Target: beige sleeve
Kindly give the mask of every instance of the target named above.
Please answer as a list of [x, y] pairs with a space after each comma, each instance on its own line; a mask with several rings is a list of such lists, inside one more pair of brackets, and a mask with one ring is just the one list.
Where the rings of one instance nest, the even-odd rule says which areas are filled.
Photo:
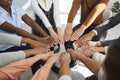
[[20, 46], [22, 38], [22, 37], [12, 34], [2, 33], [0, 33], [0, 44], [10, 44], [16, 46]]
[[0, 67], [4, 66], [12, 62], [22, 59], [26, 58], [24, 51], [16, 51], [14, 52], [8, 52], [0, 53]]

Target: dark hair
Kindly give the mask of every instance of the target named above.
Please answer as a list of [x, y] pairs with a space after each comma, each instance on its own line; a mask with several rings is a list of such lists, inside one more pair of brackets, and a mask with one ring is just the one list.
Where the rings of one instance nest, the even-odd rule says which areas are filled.
[[113, 42], [110, 46], [108, 50], [108, 53], [104, 63], [104, 65], [107, 75], [107, 80], [120, 80], [120, 61], [119, 63], [120, 59], [120, 38], [119, 38]]

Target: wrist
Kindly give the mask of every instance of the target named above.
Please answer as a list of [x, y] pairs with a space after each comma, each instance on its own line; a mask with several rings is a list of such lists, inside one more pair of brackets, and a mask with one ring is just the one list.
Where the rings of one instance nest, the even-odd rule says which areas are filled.
[[89, 35], [90, 36], [93, 38], [96, 34], [94, 31], [91, 31], [88, 33]]
[[21, 43], [30, 43], [30, 38], [22, 38]]
[[96, 43], [96, 47], [97, 45], [98, 47], [102, 45], [101, 42], [102, 41], [99, 41]]
[[31, 49], [28, 50], [24, 50], [26, 57], [28, 57], [34, 54], [31, 52]]
[[67, 23], [67, 28], [72, 28], [72, 23]]
[[87, 25], [86, 27], [83, 23], [81, 26], [81, 28], [85, 29], [83, 30], [87, 29]]

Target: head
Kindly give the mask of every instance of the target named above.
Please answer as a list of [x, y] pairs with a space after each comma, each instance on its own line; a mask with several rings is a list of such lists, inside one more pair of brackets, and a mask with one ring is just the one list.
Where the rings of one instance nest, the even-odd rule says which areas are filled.
[[13, 0], [0, 0], [0, 6], [3, 7], [10, 7], [12, 4]]
[[110, 46], [108, 50], [108, 53], [104, 62], [103, 65], [104, 72], [106, 76], [106, 80], [120, 80], [120, 74], [119, 76], [120, 72], [120, 61], [119, 63], [120, 59], [120, 38], [116, 40], [115, 40]]

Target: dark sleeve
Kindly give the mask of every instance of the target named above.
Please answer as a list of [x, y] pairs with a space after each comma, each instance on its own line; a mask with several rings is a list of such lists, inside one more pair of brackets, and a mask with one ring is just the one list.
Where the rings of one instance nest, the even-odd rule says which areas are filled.
[[120, 23], [120, 13], [116, 15], [115, 16], [110, 18], [102, 23], [103, 24], [98, 25], [95, 29], [95, 32], [96, 30], [98, 35], [114, 27], [118, 24]]
[[109, 40], [101, 41], [102, 46], [109, 46], [112, 42], [116, 40], [117, 39], [112, 39], [114, 40]]

